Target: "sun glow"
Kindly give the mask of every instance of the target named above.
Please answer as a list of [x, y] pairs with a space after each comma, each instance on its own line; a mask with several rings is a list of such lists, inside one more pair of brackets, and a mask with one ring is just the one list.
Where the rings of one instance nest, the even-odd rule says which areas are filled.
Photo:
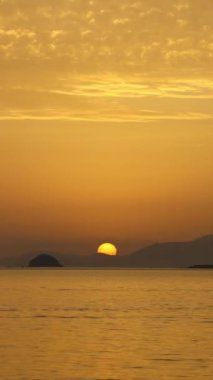
[[109, 255], [114, 256], [118, 255], [117, 254], [117, 249], [114, 244], [108, 243], [104, 243], [100, 245], [97, 250], [97, 253]]

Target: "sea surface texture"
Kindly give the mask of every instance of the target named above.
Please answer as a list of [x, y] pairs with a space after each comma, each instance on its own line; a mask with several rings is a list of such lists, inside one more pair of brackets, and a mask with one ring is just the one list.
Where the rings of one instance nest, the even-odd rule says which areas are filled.
[[70, 270], [63, 269], [46, 270], [22, 269], [18, 270], [0, 270], [0, 379], [5, 380], [166, 380], [191, 379], [196, 380], [213, 379], [213, 271], [207, 270]]

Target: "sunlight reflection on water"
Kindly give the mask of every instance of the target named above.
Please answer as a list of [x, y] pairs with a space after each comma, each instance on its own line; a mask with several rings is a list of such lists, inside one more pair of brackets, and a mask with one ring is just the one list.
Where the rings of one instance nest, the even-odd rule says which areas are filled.
[[201, 380], [213, 378], [212, 354], [213, 350], [212, 334], [213, 324], [213, 278], [212, 271], [176, 270], [61, 270], [0, 270], [0, 277], [0, 355], [1, 359], [0, 378], [6, 380], [101, 380], [176, 380], [181, 378]]

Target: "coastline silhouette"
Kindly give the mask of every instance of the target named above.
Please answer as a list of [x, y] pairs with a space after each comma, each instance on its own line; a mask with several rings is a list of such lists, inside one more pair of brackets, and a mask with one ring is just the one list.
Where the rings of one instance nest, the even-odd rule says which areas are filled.
[[154, 244], [132, 253], [125, 255], [110, 256], [108, 255], [97, 253], [90, 255], [71, 254], [48, 252], [43, 252], [32, 255], [27, 255], [16, 257], [10, 257], [0, 260], [0, 266], [3, 267], [60, 267], [104, 267], [108, 268], [112, 267], [131, 268], [189, 268], [211, 269], [213, 265], [213, 235], [209, 235], [191, 241], [183, 242], [171, 242]]
[[140, 266], [147, 267], [172, 268], [185, 268], [196, 265], [213, 265], [213, 235], [206, 235], [191, 241], [177, 242], [172, 242], [160, 243], [149, 246], [130, 255], [127, 260], [128, 260], [129, 264], [134, 263]]

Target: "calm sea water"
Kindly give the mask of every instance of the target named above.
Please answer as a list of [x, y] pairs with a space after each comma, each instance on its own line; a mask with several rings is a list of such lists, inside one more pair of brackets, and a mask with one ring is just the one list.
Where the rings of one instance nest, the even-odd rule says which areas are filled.
[[191, 270], [60, 270], [26, 270], [0, 270], [0, 379], [9, 380], [139, 380], [213, 379], [213, 271]]

